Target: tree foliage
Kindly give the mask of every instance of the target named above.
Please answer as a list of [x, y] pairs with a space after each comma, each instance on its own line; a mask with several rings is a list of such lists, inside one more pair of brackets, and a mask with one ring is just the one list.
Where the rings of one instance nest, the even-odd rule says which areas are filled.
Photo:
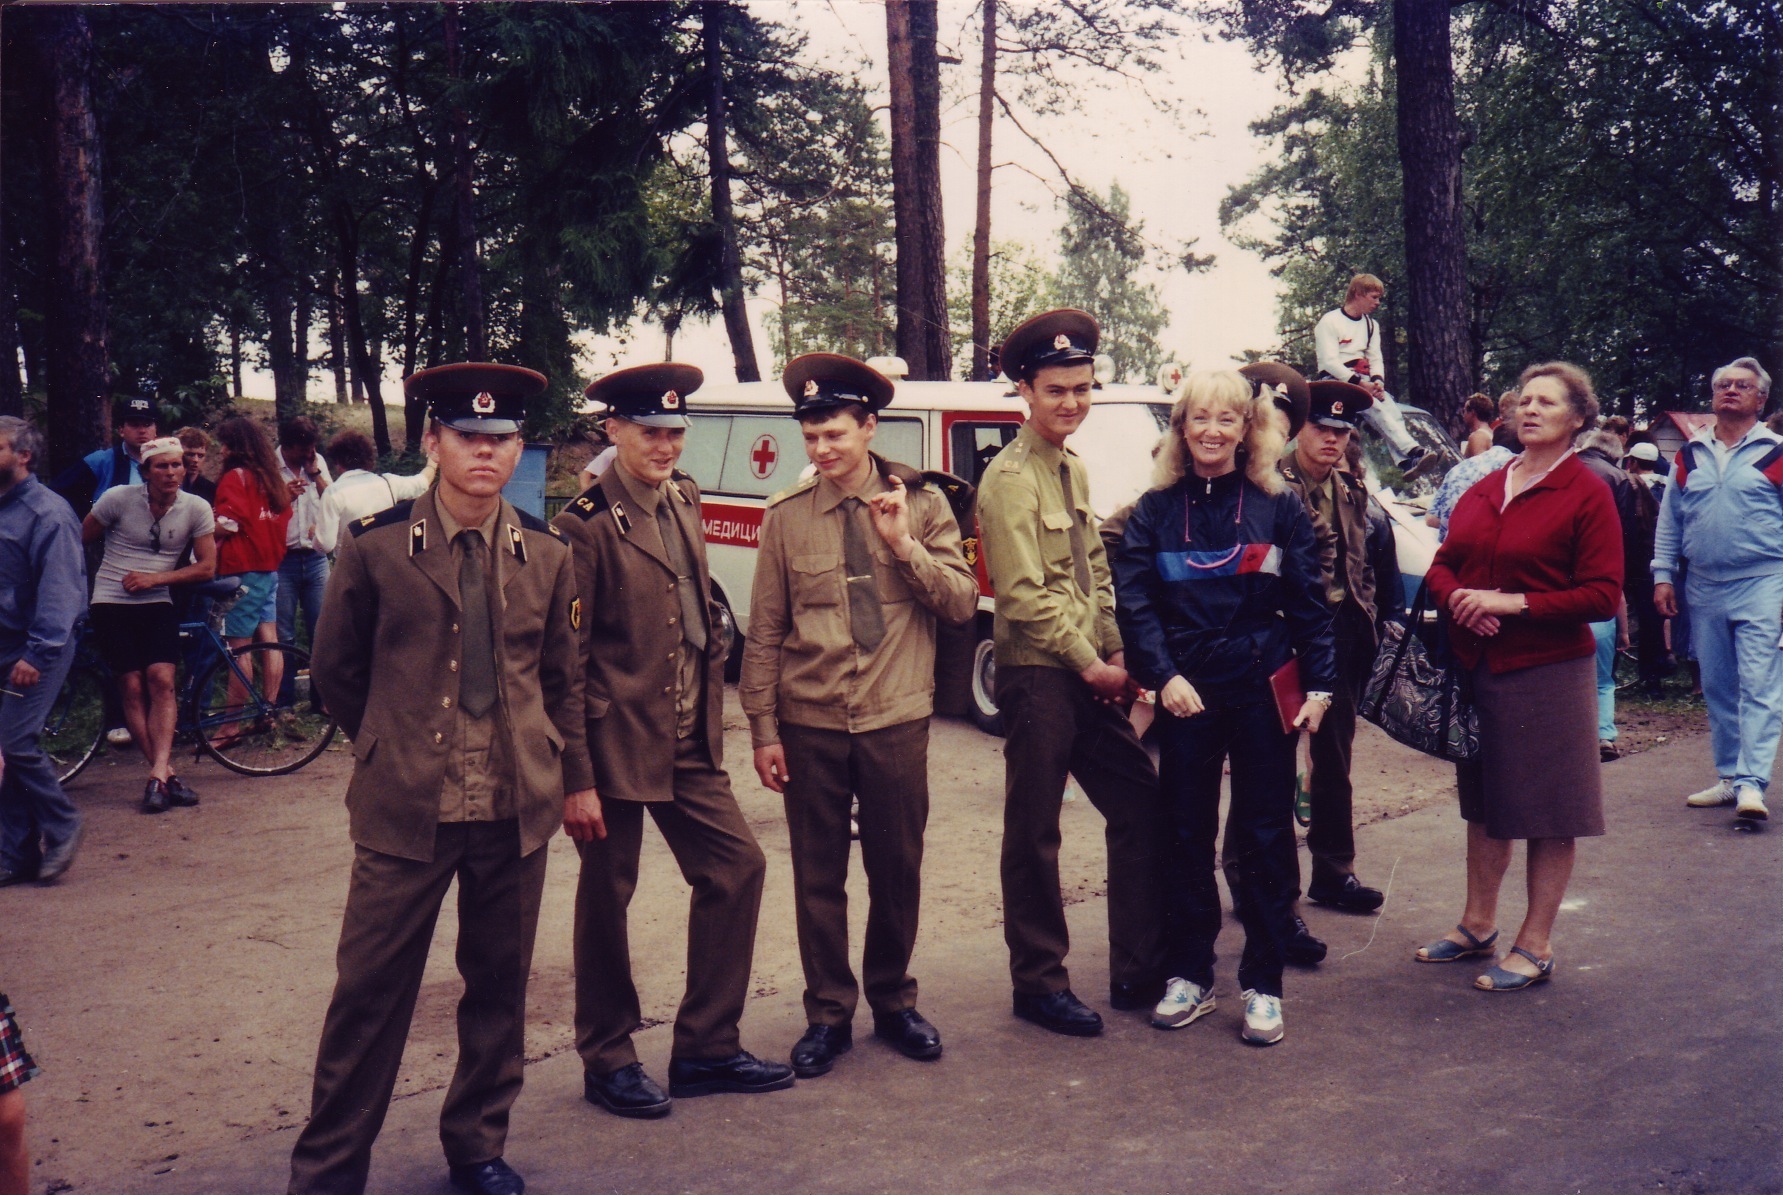
[[[1734, 357], [1754, 353], [1774, 368], [1783, 361], [1778, 312], [1783, 305], [1783, 108], [1783, 16], [1762, 0], [1688, 6], [1652, 0], [1581, 0], [1569, 5], [1466, 4], [1456, 11], [1455, 100], [1462, 127], [1469, 319], [1477, 382], [1495, 391], [1531, 362], [1563, 357], [1590, 369], [1609, 408], [1630, 413], [1701, 404], [1709, 371]], [[1255, 127], [1278, 144], [1279, 157], [1228, 195], [1221, 221], [1271, 260], [1286, 283], [1280, 325], [1287, 360], [1310, 360], [1310, 324], [1337, 302], [1350, 273], [1367, 268], [1389, 283], [1383, 324], [1403, 328], [1404, 267], [1389, 30], [1360, 20], [1322, 21], [1295, 5], [1245, 5], [1258, 20], [1271, 15], [1282, 58], [1303, 82], [1357, 37], [1370, 55], [1362, 81], [1308, 89]]]
[[1053, 295], [1059, 304], [1088, 310], [1097, 318], [1102, 331], [1099, 351], [1114, 357], [1119, 381], [1144, 384], [1152, 381], [1164, 356], [1157, 339], [1168, 322], [1168, 313], [1160, 304], [1157, 286], [1136, 280], [1148, 257], [1142, 222], [1131, 219], [1129, 196], [1116, 182], [1107, 193], [1082, 200], [1073, 195], [1067, 202], [1067, 219], [1059, 234], [1061, 262]]

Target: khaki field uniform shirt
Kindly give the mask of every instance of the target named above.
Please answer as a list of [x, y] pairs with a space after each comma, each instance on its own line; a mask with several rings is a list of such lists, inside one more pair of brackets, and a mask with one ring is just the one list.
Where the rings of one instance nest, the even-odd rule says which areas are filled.
[[[498, 820], [514, 816], [511, 779], [494, 706], [481, 717], [472, 716], [458, 706], [441, 796], [440, 821], [444, 823]], [[465, 550], [457, 537], [464, 529], [441, 502], [437, 506], [442, 535], [452, 556], [454, 572], [462, 567]], [[496, 509], [477, 529], [482, 537], [487, 577], [496, 576], [495, 535], [500, 511]], [[491, 587], [491, 625], [500, 625], [499, 588]], [[459, 661], [451, 660], [448, 669], [458, 672]], [[453, 701], [449, 696], [441, 698], [442, 704]]]
[[1364, 482], [1344, 469], [1334, 468], [1323, 486], [1317, 486], [1303, 475], [1291, 453], [1280, 463], [1280, 471], [1305, 504], [1314, 525], [1327, 600], [1334, 612], [1348, 600], [1354, 603], [1372, 627], [1378, 613], [1374, 572], [1368, 553], [1368, 493]]
[[863, 501], [890, 488], [887, 478], [895, 475], [905, 483], [912, 535], [918, 542], [908, 561], [900, 561], [870, 524], [870, 512], [860, 512], [884, 616], [885, 636], [873, 651], [864, 654], [855, 643], [847, 591], [843, 534], [850, 496], [821, 474], [769, 499], [761, 532], [739, 691], [755, 748], [779, 742], [779, 723], [862, 733], [927, 717], [933, 712], [937, 617], [957, 626], [972, 618], [977, 602], [977, 580], [963, 556], [959, 529], [946, 498], [912, 469], [873, 455], [876, 467], [857, 496]]
[[[981, 547], [995, 596], [994, 651], [998, 666], [1045, 665], [1078, 673], [1122, 649], [1114, 614], [1114, 593], [1106, 552], [1090, 505], [1087, 471], [1076, 454], [1051, 444], [1025, 424], [1016, 439], [1002, 449], [985, 470], [977, 500]], [[1087, 593], [1076, 579], [1070, 535], [1074, 520], [1080, 526], [1093, 584]], [[1069, 469], [1074, 501], [1066, 505], [1059, 466]]]

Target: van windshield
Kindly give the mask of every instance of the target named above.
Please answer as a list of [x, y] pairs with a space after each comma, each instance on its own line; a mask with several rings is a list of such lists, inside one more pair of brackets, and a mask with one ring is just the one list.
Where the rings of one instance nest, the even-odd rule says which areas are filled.
[[1136, 499], [1150, 487], [1153, 451], [1168, 423], [1171, 405], [1163, 401], [1154, 403], [1121, 402], [1095, 406], [1068, 446], [1083, 459], [1090, 478], [1091, 505], [1099, 518], [1104, 518]]

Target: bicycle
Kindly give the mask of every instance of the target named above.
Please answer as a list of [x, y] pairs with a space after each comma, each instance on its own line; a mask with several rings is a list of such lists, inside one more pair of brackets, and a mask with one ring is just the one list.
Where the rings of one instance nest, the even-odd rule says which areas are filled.
[[[186, 676], [178, 697], [177, 740], [194, 742], [194, 760], [207, 754], [237, 774], [256, 776], [284, 775], [301, 769], [325, 751], [337, 733], [338, 725], [315, 698], [310, 682], [308, 653], [293, 643], [254, 641], [231, 649], [220, 634], [223, 617], [238, 591], [231, 582], [219, 590], [213, 581], [207, 596], [225, 595], [206, 621], [182, 622], [179, 628]], [[42, 742], [64, 784], [73, 780], [97, 755], [105, 738], [104, 695], [112, 677], [97, 654], [89, 629], [82, 629], [73, 666], [47, 717]], [[292, 677], [288, 700], [278, 698], [278, 677]]]

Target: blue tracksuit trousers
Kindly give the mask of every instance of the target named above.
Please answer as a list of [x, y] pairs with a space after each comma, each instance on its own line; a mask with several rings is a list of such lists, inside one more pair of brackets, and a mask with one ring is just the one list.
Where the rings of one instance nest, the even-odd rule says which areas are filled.
[[1773, 771], [1783, 725], [1783, 650], [1778, 642], [1783, 630], [1783, 574], [1731, 580], [1709, 580], [1692, 572], [1685, 581], [1691, 610], [1693, 648], [1700, 665], [1708, 709], [1712, 749], [1718, 777], [1765, 791]]

